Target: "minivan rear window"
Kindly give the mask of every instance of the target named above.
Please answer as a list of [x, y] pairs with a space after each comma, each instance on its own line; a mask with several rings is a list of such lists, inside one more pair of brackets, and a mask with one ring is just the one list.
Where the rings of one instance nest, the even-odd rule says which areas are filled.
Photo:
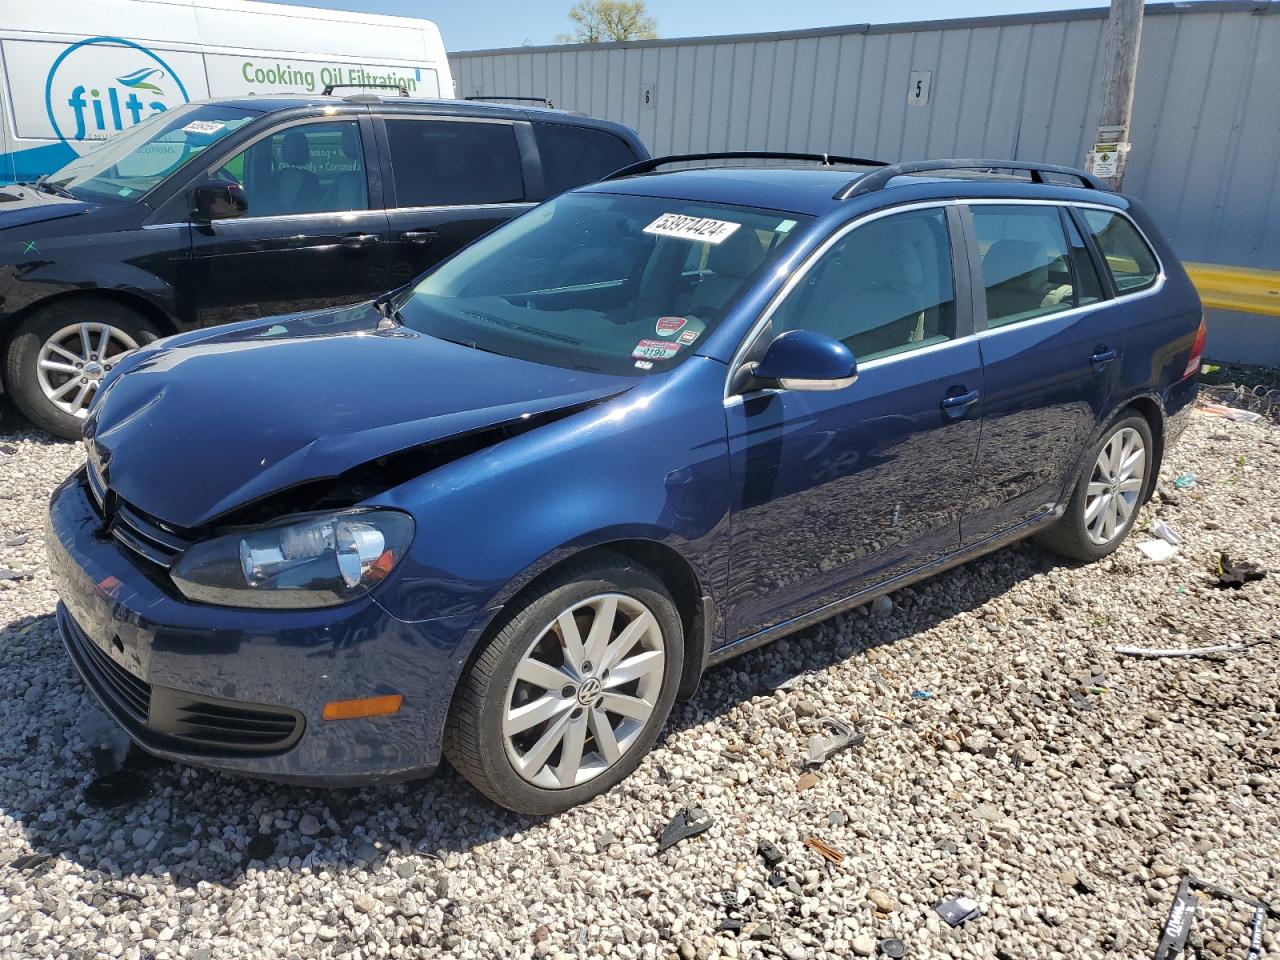
[[1123, 294], [1144, 289], [1154, 284], [1159, 272], [1158, 262], [1154, 253], [1130, 221], [1120, 214], [1093, 208], [1081, 208], [1081, 212], [1114, 280], [1117, 293]]
[[568, 124], [539, 122], [533, 125], [544, 177], [545, 189], [549, 195], [555, 195], [586, 183], [594, 181], [635, 162], [637, 158], [631, 148], [620, 139], [607, 131]]

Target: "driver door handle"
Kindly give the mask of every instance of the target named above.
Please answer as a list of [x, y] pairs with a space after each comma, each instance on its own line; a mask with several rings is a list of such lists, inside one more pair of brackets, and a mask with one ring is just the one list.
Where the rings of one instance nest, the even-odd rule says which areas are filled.
[[376, 234], [359, 233], [361, 234], [349, 234], [339, 238], [339, 243], [349, 248], [361, 248], [378, 244], [380, 237]]
[[1090, 362], [1096, 371], [1100, 372], [1106, 369], [1109, 364], [1117, 359], [1117, 352], [1113, 349], [1102, 348], [1090, 356]]
[[976, 403], [980, 397], [980, 391], [975, 389], [962, 393], [945, 397], [941, 402], [942, 409], [951, 417], [957, 418], [963, 415], [969, 407]]
[[406, 231], [401, 234], [402, 239], [416, 245], [426, 245], [431, 243], [439, 236], [438, 232], [431, 230], [415, 230], [411, 231]]

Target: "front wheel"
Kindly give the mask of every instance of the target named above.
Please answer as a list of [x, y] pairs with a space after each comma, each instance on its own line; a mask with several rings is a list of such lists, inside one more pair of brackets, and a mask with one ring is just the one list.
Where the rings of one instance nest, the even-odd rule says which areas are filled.
[[1146, 418], [1133, 414], [1121, 418], [1109, 427], [1084, 460], [1084, 466], [1063, 516], [1040, 537], [1046, 546], [1069, 557], [1089, 561], [1101, 559], [1115, 550], [1132, 528], [1150, 485], [1155, 480], [1152, 436]]
[[10, 344], [7, 357], [6, 384], [18, 408], [33, 424], [57, 436], [78, 440], [89, 407], [101, 381], [125, 354], [158, 338], [159, 332], [145, 317], [128, 307], [110, 301], [82, 299], [52, 304], [31, 315], [21, 326]]
[[655, 741], [672, 708], [683, 661], [681, 618], [668, 591], [654, 575], [619, 555], [610, 554], [572, 564], [511, 613], [462, 680], [445, 729], [444, 752], [451, 764], [481, 792], [508, 809], [531, 814], [558, 813], [606, 791], [632, 772]]

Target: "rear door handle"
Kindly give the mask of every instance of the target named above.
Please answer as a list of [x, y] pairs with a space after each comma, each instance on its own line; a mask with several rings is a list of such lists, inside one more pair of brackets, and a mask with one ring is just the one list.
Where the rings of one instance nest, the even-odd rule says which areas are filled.
[[943, 409], [949, 416], [958, 417], [964, 414], [966, 410], [980, 399], [980, 392], [976, 389], [971, 391], [945, 397], [941, 403]]
[[1117, 352], [1112, 349], [1102, 349], [1090, 356], [1090, 362], [1097, 372], [1102, 372], [1112, 362], [1117, 359]]
[[432, 243], [439, 236], [438, 232], [431, 230], [417, 230], [413, 231], [406, 231], [401, 234], [402, 239], [416, 245], [426, 245]]
[[375, 234], [349, 234], [339, 238], [339, 243], [349, 248], [361, 248], [374, 245], [378, 243], [380, 238]]

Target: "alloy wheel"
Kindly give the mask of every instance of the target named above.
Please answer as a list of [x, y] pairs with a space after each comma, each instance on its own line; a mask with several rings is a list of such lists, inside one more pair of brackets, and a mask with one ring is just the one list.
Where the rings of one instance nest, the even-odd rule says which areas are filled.
[[538, 634], [519, 660], [504, 698], [503, 735], [506, 754], [515, 771], [527, 782], [546, 789], [563, 789], [587, 782], [617, 763], [637, 740], [655, 710], [662, 687], [665, 664], [665, 648], [661, 628], [652, 611], [638, 600], [625, 594], [609, 593], [589, 597], [564, 610]]
[[1086, 531], [1094, 544], [1104, 545], [1111, 543], [1124, 529], [1137, 508], [1144, 484], [1146, 463], [1145, 443], [1139, 432], [1129, 426], [1114, 433], [1103, 447], [1094, 466], [1087, 489], [1084, 520]]
[[102, 379], [125, 354], [139, 346], [133, 337], [118, 328], [102, 322], [88, 321], [65, 326], [49, 337], [41, 347], [37, 361], [37, 379], [44, 396], [64, 413], [83, 418]]

